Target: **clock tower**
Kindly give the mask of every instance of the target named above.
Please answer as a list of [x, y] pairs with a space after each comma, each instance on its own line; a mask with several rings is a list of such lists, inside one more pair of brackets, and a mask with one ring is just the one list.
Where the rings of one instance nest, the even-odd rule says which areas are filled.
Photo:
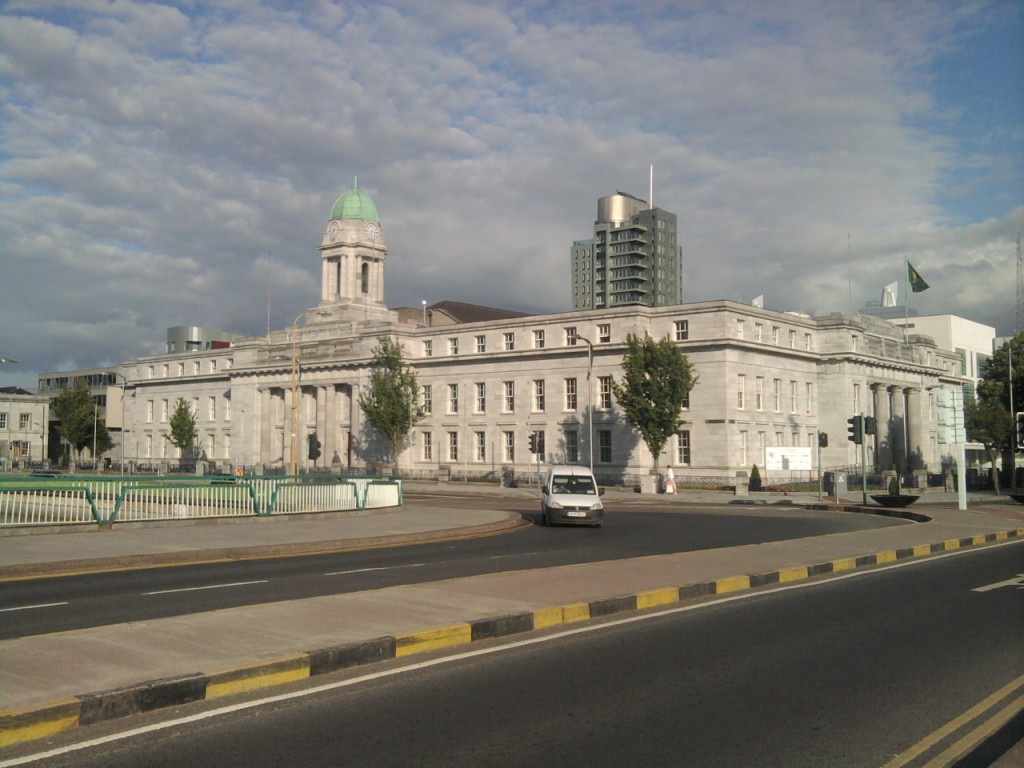
[[383, 271], [387, 250], [376, 207], [371, 197], [358, 190], [357, 179], [352, 190], [339, 197], [335, 203], [320, 246], [322, 265], [322, 291], [320, 307], [326, 309], [358, 308], [362, 313], [385, 310]]

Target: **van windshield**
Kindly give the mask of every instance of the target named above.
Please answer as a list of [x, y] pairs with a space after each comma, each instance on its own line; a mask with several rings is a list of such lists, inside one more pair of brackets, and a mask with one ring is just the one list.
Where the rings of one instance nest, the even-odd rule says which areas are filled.
[[552, 480], [552, 494], [597, 495], [595, 485], [592, 477], [587, 476], [565, 475], [555, 475]]

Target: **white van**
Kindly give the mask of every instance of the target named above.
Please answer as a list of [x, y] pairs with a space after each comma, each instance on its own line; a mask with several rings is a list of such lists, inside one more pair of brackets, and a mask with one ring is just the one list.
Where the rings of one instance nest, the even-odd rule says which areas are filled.
[[541, 505], [542, 509], [542, 521], [544, 525], [563, 524], [576, 524], [596, 526], [602, 526], [604, 508], [600, 497], [604, 492], [598, 487], [592, 471], [586, 467], [567, 465], [557, 465], [550, 468], [542, 489]]

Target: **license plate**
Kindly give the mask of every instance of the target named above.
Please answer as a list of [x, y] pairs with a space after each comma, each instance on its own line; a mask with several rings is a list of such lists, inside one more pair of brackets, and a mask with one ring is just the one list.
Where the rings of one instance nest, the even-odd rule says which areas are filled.
[[567, 514], [568, 517], [586, 517], [587, 513], [584, 511], [568, 511]]

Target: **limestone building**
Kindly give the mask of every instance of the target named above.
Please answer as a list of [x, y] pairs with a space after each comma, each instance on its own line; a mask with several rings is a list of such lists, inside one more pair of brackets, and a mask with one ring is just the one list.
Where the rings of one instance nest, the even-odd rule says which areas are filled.
[[[431, 476], [442, 470], [482, 477], [510, 470], [526, 474], [540, 463], [591, 463], [604, 483], [627, 482], [648, 471], [655, 461], [616, 405], [610, 382], [621, 375], [621, 362], [628, 334], [669, 335], [689, 357], [700, 378], [682, 415], [685, 422], [658, 459], [659, 466], [672, 464], [678, 477], [694, 476], [725, 482], [755, 464], [763, 467], [766, 447], [817, 447], [819, 431], [830, 435], [821, 457], [825, 467], [857, 464], [860, 449], [846, 440], [846, 420], [857, 412], [878, 417], [881, 426], [868, 447], [869, 463], [883, 469], [925, 468], [938, 473], [952, 450], [938, 440], [942, 391], [961, 387], [960, 359], [925, 336], [910, 336], [877, 317], [835, 314], [818, 318], [720, 300], [661, 306], [630, 305], [533, 316], [482, 312], [473, 305], [444, 302], [431, 309], [389, 310], [384, 303], [385, 234], [373, 200], [355, 188], [334, 203], [319, 248], [322, 271], [321, 300], [287, 327], [261, 337], [235, 340], [230, 347], [139, 358], [121, 366], [126, 379], [125, 438], [129, 458], [148, 464], [177, 458], [167, 437], [175, 401], [185, 397], [197, 415], [198, 446], [210, 461], [265, 471], [287, 471], [294, 453], [298, 469], [359, 470], [384, 459], [384, 444], [364, 423], [357, 399], [367, 386], [373, 349], [385, 334], [399, 341], [418, 376], [425, 413], [397, 460], [402, 472]], [[307, 437], [315, 432], [323, 453], [314, 463], [306, 455]], [[538, 455], [529, 453], [529, 434], [539, 436]]]

